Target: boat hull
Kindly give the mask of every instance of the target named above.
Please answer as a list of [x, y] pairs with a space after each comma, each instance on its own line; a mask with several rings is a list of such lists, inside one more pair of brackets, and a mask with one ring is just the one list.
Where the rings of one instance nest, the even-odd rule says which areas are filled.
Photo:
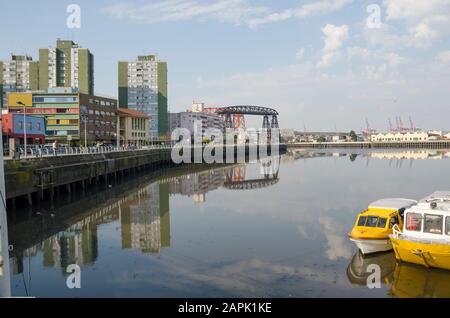
[[362, 239], [350, 238], [351, 242], [352, 240], [364, 255], [376, 253], [380, 252], [384, 252], [392, 250], [392, 245], [389, 239], [390, 238], [382, 239]]
[[409, 240], [394, 238], [392, 236], [391, 240], [395, 254], [397, 260], [404, 262], [416, 264], [431, 268], [437, 268], [450, 270], [450, 244], [432, 244], [421, 242], [407, 241]]

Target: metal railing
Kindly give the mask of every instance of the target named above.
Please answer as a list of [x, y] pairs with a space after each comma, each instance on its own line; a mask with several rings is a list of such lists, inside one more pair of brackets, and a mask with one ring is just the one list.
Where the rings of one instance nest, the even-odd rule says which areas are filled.
[[89, 154], [111, 153], [118, 152], [137, 151], [141, 151], [155, 149], [172, 149], [171, 143], [166, 145], [159, 145], [137, 146], [101, 146], [79, 147], [28, 147], [26, 155], [23, 148], [13, 151], [13, 153], [9, 153], [8, 149], [5, 149], [4, 154], [4, 158], [7, 160], [16, 160], [26, 158], [37, 158], [46, 157], [65, 156]]

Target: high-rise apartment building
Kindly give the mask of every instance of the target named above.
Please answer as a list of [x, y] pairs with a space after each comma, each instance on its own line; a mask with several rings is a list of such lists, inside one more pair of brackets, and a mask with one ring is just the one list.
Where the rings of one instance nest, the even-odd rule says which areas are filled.
[[153, 140], [168, 133], [168, 117], [167, 110], [168, 100], [167, 77], [167, 63], [159, 60], [153, 55], [147, 56], [139, 56], [137, 60], [133, 61], [123, 61], [119, 62], [119, 76], [118, 81], [119, 87], [118, 91], [119, 97], [119, 107], [133, 109], [145, 113], [150, 117], [149, 126], [149, 137]]
[[56, 47], [45, 49], [39, 49], [39, 90], [45, 90], [57, 87], [69, 87], [76, 88], [82, 93], [92, 95], [94, 94], [94, 58], [88, 49], [82, 48], [77, 44], [69, 40], [59, 40], [58, 38]]
[[7, 107], [7, 93], [12, 92], [23, 92], [29, 90], [38, 90], [38, 62], [32, 60], [31, 56], [24, 56], [12, 55], [11, 60], [5, 61], [0, 61], [0, 107]]

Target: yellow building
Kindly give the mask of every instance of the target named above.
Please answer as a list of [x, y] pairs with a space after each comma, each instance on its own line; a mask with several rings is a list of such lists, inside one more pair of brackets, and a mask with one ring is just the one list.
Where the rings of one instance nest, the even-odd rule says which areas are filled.
[[117, 126], [118, 132], [118, 136], [120, 136], [120, 145], [123, 146], [132, 145], [141, 146], [146, 144], [149, 140], [149, 121], [150, 117], [144, 113], [135, 110], [122, 108], [118, 108], [117, 113], [118, 114], [117, 119], [118, 121]]
[[381, 133], [375, 134], [371, 136], [371, 141], [374, 142], [406, 142], [429, 141], [430, 135], [426, 132], [406, 132], [402, 133]]

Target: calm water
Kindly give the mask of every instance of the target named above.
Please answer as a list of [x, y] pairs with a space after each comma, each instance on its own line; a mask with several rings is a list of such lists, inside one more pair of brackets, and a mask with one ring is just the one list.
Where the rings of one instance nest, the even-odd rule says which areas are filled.
[[[392, 252], [363, 259], [347, 236], [357, 213], [374, 200], [385, 197], [402, 197], [418, 199], [436, 190], [450, 190], [450, 154], [433, 151], [413, 151], [341, 152], [331, 151], [300, 151], [262, 162], [203, 171], [172, 171], [161, 177], [149, 176], [128, 179], [119, 184], [98, 186], [83, 193], [61, 194], [59, 201], [11, 213], [9, 221], [9, 239], [14, 248], [11, 262], [12, 294], [16, 296], [61, 297], [217, 297], [384, 297], [407, 296], [450, 296], [450, 272], [426, 269], [408, 265], [397, 265]], [[367, 265], [376, 263], [382, 267], [383, 284], [379, 290], [365, 287]], [[81, 289], [66, 288], [67, 266], [75, 263], [81, 266]]]

